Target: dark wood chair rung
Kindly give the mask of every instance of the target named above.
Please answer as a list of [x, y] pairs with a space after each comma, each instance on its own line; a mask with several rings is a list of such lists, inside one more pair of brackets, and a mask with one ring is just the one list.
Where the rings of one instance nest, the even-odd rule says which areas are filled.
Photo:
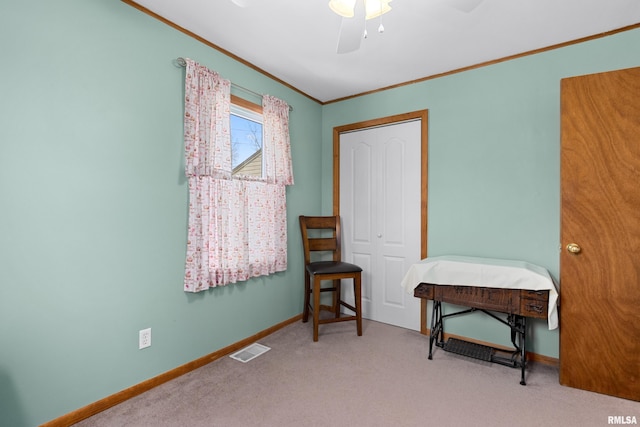
[[319, 319], [319, 324], [323, 324], [334, 323], [339, 322], [356, 320], [357, 322], [357, 316], [353, 315], [351, 316], [345, 316], [337, 318], [331, 318]]

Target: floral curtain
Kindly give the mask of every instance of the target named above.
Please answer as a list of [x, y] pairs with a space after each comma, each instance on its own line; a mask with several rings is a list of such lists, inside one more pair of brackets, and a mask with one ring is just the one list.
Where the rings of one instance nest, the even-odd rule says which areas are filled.
[[290, 152], [289, 125], [289, 107], [284, 101], [269, 95], [263, 95], [263, 118], [264, 134], [263, 153], [265, 165], [266, 175], [268, 182], [284, 185], [293, 185], [293, 178], [291, 156]]
[[248, 280], [249, 278], [287, 270], [286, 196], [285, 185], [293, 185], [288, 127], [288, 104], [273, 97], [265, 96], [263, 111], [263, 150], [266, 178], [262, 180], [233, 178], [231, 174], [230, 115], [230, 83], [211, 71], [188, 59], [185, 83], [185, 146], [186, 174], [189, 179], [189, 220], [184, 291], [197, 292], [213, 287]]
[[184, 132], [186, 169], [187, 177], [205, 176], [221, 178], [230, 178], [232, 169], [231, 154], [230, 121], [230, 81], [224, 79], [216, 73], [186, 58]]

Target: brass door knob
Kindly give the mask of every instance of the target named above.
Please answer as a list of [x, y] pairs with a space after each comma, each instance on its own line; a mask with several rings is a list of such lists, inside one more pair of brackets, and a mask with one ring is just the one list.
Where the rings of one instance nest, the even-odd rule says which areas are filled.
[[573, 254], [577, 254], [581, 252], [581, 247], [577, 244], [573, 243], [569, 243], [566, 248], [568, 252], [572, 253]]

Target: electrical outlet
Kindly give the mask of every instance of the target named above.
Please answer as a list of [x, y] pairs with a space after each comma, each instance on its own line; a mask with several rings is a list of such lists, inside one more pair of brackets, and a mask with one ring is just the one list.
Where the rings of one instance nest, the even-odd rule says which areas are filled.
[[141, 349], [146, 348], [151, 346], [151, 328], [147, 328], [139, 331], [139, 349]]

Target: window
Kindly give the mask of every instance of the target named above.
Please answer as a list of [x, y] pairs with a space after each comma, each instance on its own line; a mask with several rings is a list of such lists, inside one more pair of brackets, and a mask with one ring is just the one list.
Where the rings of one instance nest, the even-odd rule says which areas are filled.
[[232, 158], [232, 174], [239, 177], [246, 176], [263, 177], [263, 158], [262, 154], [263, 134], [263, 124], [262, 107], [232, 95], [231, 104], [230, 126]]

